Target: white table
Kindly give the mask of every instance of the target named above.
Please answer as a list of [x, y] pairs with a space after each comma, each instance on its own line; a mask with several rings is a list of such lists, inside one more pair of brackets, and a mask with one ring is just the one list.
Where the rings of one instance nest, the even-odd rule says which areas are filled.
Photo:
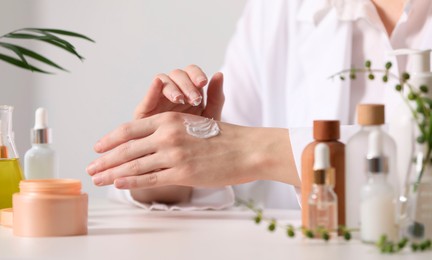
[[[381, 255], [374, 246], [365, 245], [356, 240], [348, 242], [334, 240], [326, 244], [320, 240], [314, 241], [298, 237], [291, 239], [286, 236], [282, 229], [278, 230], [274, 233], [267, 232], [266, 225], [257, 225], [251, 220], [254, 215], [249, 211], [245, 210], [186, 212], [147, 212], [130, 206], [113, 203], [103, 199], [91, 199], [89, 211], [89, 232], [87, 236], [43, 238], [30, 238], [14, 237], [10, 228], [0, 227], [0, 259], [118, 259], [122, 260], [137, 259], [286, 259], [362, 259], [370, 260], [387, 258], [392, 259], [425, 259], [432, 260], [432, 252], [412, 253], [409, 249], [398, 255], [387, 256]], [[300, 213], [295, 211], [267, 211], [266, 214], [297, 224], [299, 223]]]

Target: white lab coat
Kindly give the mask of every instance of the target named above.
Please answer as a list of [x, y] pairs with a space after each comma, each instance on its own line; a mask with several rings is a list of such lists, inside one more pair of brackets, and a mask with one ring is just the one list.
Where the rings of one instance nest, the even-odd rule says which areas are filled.
[[[365, 9], [366, 0], [250, 0], [238, 24], [236, 32], [228, 47], [224, 67], [224, 89], [226, 100], [222, 116], [224, 121], [241, 125], [263, 127], [279, 127], [289, 129], [293, 153], [298, 173], [301, 173], [300, 164], [301, 153], [306, 144], [312, 141], [312, 121], [319, 119], [339, 119], [342, 125], [342, 141], [346, 141], [357, 129], [349, 126], [353, 124], [353, 107], [349, 81], [330, 80], [329, 76], [344, 69], [351, 67], [353, 49], [353, 23], [368, 12], [372, 12], [370, 3]], [[299, 208], [298, 197], [300, 191], [290, 185], [269, 181], [258, 181], [250, 183], [234, 186], [235, 196], [244, 199], [252, 199], [262, 206], [273, 208]], [[234, 197], [229, 186], [220, 189], [208, 190], [196, 189], [191, 204], [172, 207], [157, 205], [161, 209], [184, 209], [222, 208], [233, 204]], [[384, 91], [385, 98], [380, 96], [372, 101], [385, 103], [387, 116], [397, 106], [403, 105], [401, 99], [392, 88]], [[398, 74], [398, 70], [406, 67], [406, 60], [388, 56], [382, 53], [385, 58], [394, 64], [392, 72]], [[405, 46], [423, 49], [432, 48], [432, 34], [424, 34], [418, 46]], [[417, 22], [423, 24], [421, 31], [432, 31], [432, 19], [425, 19]], [[148, 208], [149, 205], [135, 202], [126, 191], [120, 197], [136, 205]], [[429, 2], [425, 0], [423, 8], [428, 17], [431, 13]], [[407, 44], [399, 40], [397, 48], [403, 47]], [[206, 207], [206, 197], [211, 199]], [[194, 201], [201, 202], [195, 208]]]

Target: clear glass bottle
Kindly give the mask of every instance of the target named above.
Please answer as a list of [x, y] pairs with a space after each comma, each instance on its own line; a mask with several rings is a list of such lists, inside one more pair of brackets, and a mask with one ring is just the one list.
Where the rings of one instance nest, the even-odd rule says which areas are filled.
[[22, 170], [20, 164], [19, 159], [14, 140], [14, 134], [12, 130], [12, 117], [13, 107], [4, 105], [0, 105], [0, 209], [12, 207], [12, 195], [17, 192], [19, 192], [19, 183], [23, 178]]
[[332, 169], [329, 162], [329, 149], [327, 145], [323, 143], [319, 143], [315, 148], [314, 178], [314, 181], [312, 186], [312, 190], [308, 199], [309, 209], [308, 227], [313, 230], [316, 230], [323, 227], [333, 233], [338, 227], [338, 211], [337, 196], [330, 185], [326, 184], [326, 176]]

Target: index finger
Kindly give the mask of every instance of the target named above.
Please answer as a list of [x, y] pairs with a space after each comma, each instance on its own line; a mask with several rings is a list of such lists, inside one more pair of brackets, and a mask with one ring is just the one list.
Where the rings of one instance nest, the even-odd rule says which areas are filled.
[[155, 121], [155, 116], [152, 117], [136, 120], [123, 124], [100, 139], [94, 146], [94, 150], [98, 153], [102, 153], [110, 150], [118, 146], [131, 140], [134, 140], [139, 138], [143, 138], [150, 135], [156, 131], [157, 127]]

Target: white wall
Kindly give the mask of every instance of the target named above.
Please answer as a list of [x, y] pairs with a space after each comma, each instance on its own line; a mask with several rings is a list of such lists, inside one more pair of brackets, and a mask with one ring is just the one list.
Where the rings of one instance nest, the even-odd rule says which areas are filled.
[[46, 107], [49, 112], [49, 120], [54, 132], [54, 146], [60, 157], [61, 177], [82, 179], [86, 191], [92, 195], [103, 196], [104, 189], [93, 186], [85, 171], [87, 164], [98, 156], [92, 151], [92, 146], [101, 136], [121, 123], [131, 119], [135, 106], [144, 95], [154, 75], [159, 72], [164, 72], [193, 63], [198, 64], [209, 74], [215, 73], [222, 64], [225, 48], [246, 0], [220, 0], [216, 1], [188, 0], [179, 1], [171, 0], [127, 0], [122, 1], [108, 0], [42, 0], [36, 1], [14, 0], [0, 0], [0, 34], [25, 26], [58, 28], [71, 30], [83, 33], [95, 39], [97, 43], [93, 44], [79, 40], [71, 39], [87, 59], [82, 63], [54, 48], [36, 45], [39, 50], [71, 71], [71, 73], [58, 72], [53, 76], [31, 74], [0, 63], [0, 103], [13, 104], [16, 108], [14, 124], [18, 146], [21, 156], [29, 146], [29, 129], [33, 122], [33, 110], [40, 106]]

